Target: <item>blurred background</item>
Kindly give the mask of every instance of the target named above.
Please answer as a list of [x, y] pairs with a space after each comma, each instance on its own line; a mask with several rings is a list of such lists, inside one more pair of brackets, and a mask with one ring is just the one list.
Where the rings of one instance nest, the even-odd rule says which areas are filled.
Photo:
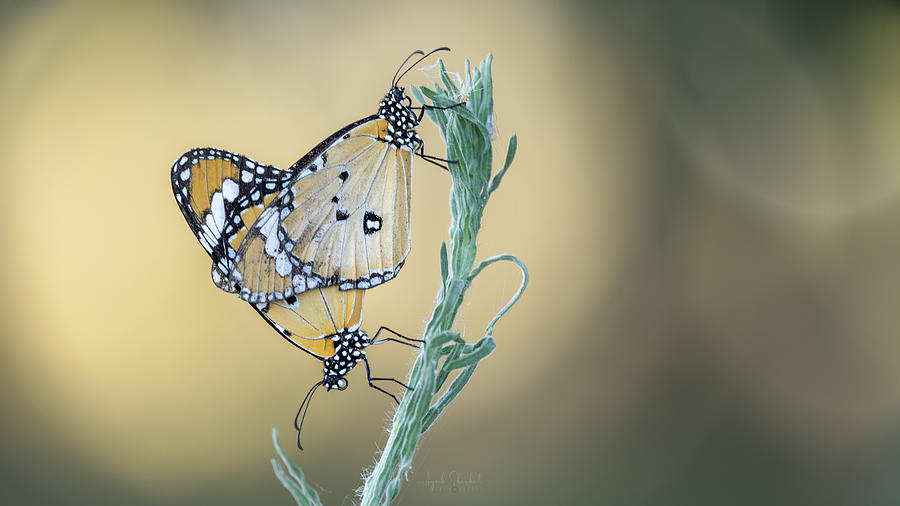
[[[283, 342], [248, 306], [211, 285], [208, 257], [189, 231], [170, 192], [171, 161], [193, 146], [219, 146], [284, 168], [337, 128], [373, 112], [398, 64], [415, 48], [453, 47], [444, 59], [452, 71], [493, 51], [498, 152], [513, 132], [519, 134], [519, 156], [486, 210], [478, 254], [516, 253], [528, 264], [533, 280], [524, 297], [495, 329], [498, 348], [423, 441], [397, 504], [833, 504], [886, 505], [900, 502], [900, 172], [900, 7], [893, 3], [699, 2], [498, 2], [325, 4], [4, 2], [0, 19], [0, 137], [3, 213], [0, 384], [0, 501], [4, 504], [71, 504], [196, 505], [293, 504], [270, 470], [272, 426], [328, 504], [352, 504], [363, 473], [384, 443], [392, 402], [365, 385], [364, 370], [353, 371], [348, 391], [317, 396], [305, 423], [305, 452], [293, 450], [292, 418], [304, 393], [321, 375], [319, 363]], [[364, 328], [385, 324], [414, 337], [423, 330], [439, 283], [438, 250], [449, 224], [447, 173], [416, 160], [412, 208], [413, 248], [401, 277], [367, 294]], [[519, 283], [514, 267], [494, 266], [474, 284], [457, 326], [473, 341]], [[378, 374], [404, 377], [415, 355], [412, 351], [384, 345], [370, 352]], [[426, 122], [420, 130], [431, 154], [443, 154], [436, 127]], [[430, 84], [434, 71], [408, 73], [405, 85]]]

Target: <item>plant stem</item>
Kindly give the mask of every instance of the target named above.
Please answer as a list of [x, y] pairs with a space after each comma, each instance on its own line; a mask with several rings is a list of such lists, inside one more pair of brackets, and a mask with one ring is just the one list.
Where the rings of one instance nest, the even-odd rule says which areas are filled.
[[[433, 313], [425, 328], [422, 352], [414, 364], [410, 380], [413, 389], [406, 393], [394, 417], [391, 433], [381, 457], [366, 481], [362, 496], [362, 506], [387, 505], [396, 497], [406, 473], [410, 468], [418, 440], [465, 386], [480, 361], [494, 350], [493, 326], [499, 318], [519, 297], [527, 284], [528, 276], [523, 264], [512, 255], [503, 255], [484, 261], [474, 272], [472, 268], [476, 255], [476, 239], [485, 205], [514, 157], [516, 144], [515, 136], [511, 140], [505, 167], [491, 183], [492, 154], [490, 126], [493, 112], [492, 84], [490, 71], [491, 55], [472, 73], [468, 60], [462, 88], [468, 91], [466, 106], [443, 110], [428, 110], [429, 116], [440, 128], [447, 147], [447, 158], [456, 162], [448, 164], [453, 183], [450, 198], [451, 222], [449, 234], [449, 252], [445, 243], [441, 248], [441, 265], [442, 281]], [[499, 260], [511, 260], [522, 269], [523, 283], [514, 297], [492, 321], [483, 337], [473, 344], [467, 344], [451, 328], [466, 291], [484, 267]], [[439, 60], [440, 76], [444, 86], [436, 85], [434, 89], [413, 90], [421, 103], [423, 94], [437, 106], [448, 107], [460, 101], [460, 91], [453, 83], [443, 64]], [[454, 370], [461, 370], [441, 397], [435, 402], [435, 398]]]

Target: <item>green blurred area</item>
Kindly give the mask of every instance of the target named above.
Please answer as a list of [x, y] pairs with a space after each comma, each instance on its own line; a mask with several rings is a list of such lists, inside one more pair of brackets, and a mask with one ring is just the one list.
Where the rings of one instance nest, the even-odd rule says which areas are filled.
[[[900, 502], [900, 311], [900, 233], [900, 9], [895, 3], [659, 2], [562, 3], [192, 4], [7, 4], [0, 19], [0, 150], [4, 155], [1, 212], [6, 218], [0, 336], [1, 503], [6, 504], [292, 504], [268, 466], [270, 426], [278, 425], [285, 448], [291, 448], [293, 411], [319, 373], [319, 364], [282, 342], [249, 308], [210, 285], [208, 260], [184, 223], [168, 187], [170, 161], [194, 145], [216, 145], [285, 167], [342, 125], [372, 113], [398, 63], [413, 49], [449, 45], [448, 69], [493, 52], [498, 150], [515, 131], [520, 139], [517, 159], [487, 209], [479, 257], [510, 251], [525, 260], [533, 279], [524, 298], [495, 329], [498, 350], [479, 367], [468, 388], [425, 437], [398, 504], [743, 504], [888, 505]], [[292, 454], [328, 504], [351, 504], [363, 469], [373, 464], [392, 407], [355, 372], [349, 390], [317, 397], [304, 428], [306, 452]], [[413, 248], [400, 277], [367, 294], [364, 327], [390, 326], [412, 336], [421, 331], [438, 285], [438, 249], [448, 223], [446, 174], [417, 161], [413, 182]], [[498, 268], [479, 277], [458, 322], [471, 341], [519, 284], [514, 268]], [[413, 358], [407, 350], [373, 349], [373, 364], [386, 374], [403, 377]], [[434, 125], [421, 128], [428, 152], [442, 154]], [[428, 84], [437, 74], [428, 69], [406, 75], [406, 85]]]

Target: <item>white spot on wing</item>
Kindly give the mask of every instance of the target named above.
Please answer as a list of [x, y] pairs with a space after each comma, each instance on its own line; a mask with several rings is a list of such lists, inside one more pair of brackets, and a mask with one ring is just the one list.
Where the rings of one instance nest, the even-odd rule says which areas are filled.
[[203, 247], [208, 253], [212, 253], [212, 247], [209, 242], [206, 235], [201, 233], [198, 237], [199, 241]]
[[216, 225], [213, 218], [212, 214], [207, 214], [205, 220], [205, 226], [202, 226], [201, 229], [204, 235], [206, 235], [209, 241], [214, 242], [219, 238], [221, 232]]
[[226, 223], [225, 216], [224, 201], [222, 192], [217, 192], [212, 196], [210, 209], [214, 220], [217, 239]]
[[239, 192], [239, 186], [234, 180], [230, 179], [225, 179], [223, 182], [223, 194], [225, 199], [230, 202], [234, 201], [237, 196]]
[[[265, 248], [265, 253], [274, 258], [282, 252], [277, 232], [279, 223], [278, 213], [274, 212], [267, 212], [267, 216], [259, 218], [265, 220], [260, 227], [260, 232], [266, 239]], [[287, 261], [286, 256], [284, 261]]]
[[[275, 257], [275, 269], [277, 273], [281, 276], [286, 276], [290, 274], [292, 270], [292, 266], [290, 261], [289, 261], [287, 253], [281, 250]], [[268, 246], [268, 240], [267, 243]]]

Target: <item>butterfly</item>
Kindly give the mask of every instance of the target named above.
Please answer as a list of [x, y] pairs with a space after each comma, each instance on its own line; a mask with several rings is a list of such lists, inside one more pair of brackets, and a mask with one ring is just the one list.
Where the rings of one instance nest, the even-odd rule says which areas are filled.
[[[398, 82], [411, 68], [435, 52], [450, 49], [443, 46], [427, 54], [416, 50], [400, 65], [375, 114], [352, 123], [333, 133], [286, 170], [217, 148], [196, 148], [178, 157], [172, 165], [171, 179], [176, 201], [195, 236], [213, 260], [212, 277], [217, 287], [252, 303], [280, 300], [320, 287], [338, 285], [341, 290], [368, 289], [392, 279], [401, 269], [410, 250], [410, 191], [413, 154], [433, 163], [453, 162], [424, 154], [424, 143], [416, 131], [425, 110], [446, 108], [426, 105], [415, 107]], [[414, 55], [423, 55], [401, 74], [402, 69]]]
[[[254, 308], [281, 336], [293, 345], [322, 361], [323, 365], [323, 379], [311, 388], [301, 404], [294, 421], [297, 432], [297, 445], [302, 450], [300, 442], [300, 431], [313, 394], [321, 386], [328, 390], [344, 390], [349, 385], [345, 375], [361, 362], [365, 364], [367, 381], [369, 386], [386, 394], [399, 403], [395, 395], [375, 385], [374, 381], [392, 381], [408, 389], [407, 385], [393, 378], [373, 377], [365, 350], [368, 346], [393, 341], [414, 347], [423, 341], [408, 338], [382, 325], [371, 338], [360, 327], [365, 290], [353, 290], [341, 291], [336, 285], [307, 291], [297, 296], [289, 296], [284, 299], [254, 304]], [[392, 337], [378, 338], [384, 330], [406, 341]]]

